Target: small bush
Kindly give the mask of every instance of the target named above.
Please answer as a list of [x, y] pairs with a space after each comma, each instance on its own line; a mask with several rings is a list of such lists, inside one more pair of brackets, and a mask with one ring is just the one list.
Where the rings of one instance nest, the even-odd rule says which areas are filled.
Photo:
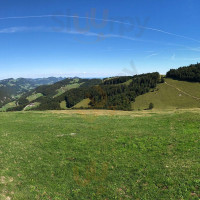
[[149, 106], [149, 110], [152, 110], [154, 108], [154, 104], [152, 103], [150, 103]]

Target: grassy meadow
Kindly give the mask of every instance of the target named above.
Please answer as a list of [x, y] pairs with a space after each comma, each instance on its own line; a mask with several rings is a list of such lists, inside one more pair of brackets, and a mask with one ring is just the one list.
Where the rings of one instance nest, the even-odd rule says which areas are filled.
[[[200, 99], [198, 100], [191, 97], [191, 96], [196, 96], [194, 97], [200, 98], [200, 83], [198, 82], [195, 83], [193, 82], [180, 81], [167, 78], [165, 80], [166, 83], [158, 84], [156, 89], [154, 89], [154, 91], [141, 95], [137, 97], [136, 98], [134, 103], [132, 103], [132, 109], [136, 110], [140, 110], [147, 109], [151, 101], [154, 105], [155, 109], [174, 109], [195, 108], [200, 108]], [[187, 93], [188, 95], [184, 94]]]
[[133, 199], [140, 200], [153, 199], [157, 200], [162, 199], [170, 200], [168, 199], [186, 200], [191, 199], [198, 200], [200, 196], [199, 190], [200, 184], [199, 168], [200, 156], [199, 150], [200, 116], [200, 109], [182, 110], [160, 112], [156, 111], [127, 112], [123, 111], [105, 111], [85, 110], [77, 111], [20, 112], [0, 113], [0, 199], [5, 200], [68, 200], [102, 199], [106, 200], [111, 199]]
[[39, 93], [35, 93], [37, 94], [32, 94], [31, 96], [27, 97], [28, 101], [30, 102], [36, 100], [38, 98], [43, 96], [43, 94]]

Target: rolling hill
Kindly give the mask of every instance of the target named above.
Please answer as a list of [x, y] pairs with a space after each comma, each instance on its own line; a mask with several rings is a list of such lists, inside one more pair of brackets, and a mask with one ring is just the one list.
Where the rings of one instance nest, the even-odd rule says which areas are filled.
[[[200, 108], [200, 83], [198, 82], [192, 82], [175, 80], [168, 78], [164, 78], [165, 82], [163, 83], [158, 84], [156, 88], [153, 89], [149, 92], [145, 94], [140, 95], [135, 98], [135, 101], [133, 101], [131, 106], [132, 110], [141, 110], [148, 109], [150, 103], [153, 103], [154, 107], [154, 109], [174, 109], [195, 108]], [[89, 104], [90, 103], [90, 99], [88, 98], [83, 100], [76, 104], [73, 108], [91, 108]], [[125, 83], [130, 83], [130, 80]]]
[[63, 80], [65, 78], [59, 77], [60, 78], [52, 77], [48, 77], [50, 78], [46, 78], [28, 79], [22, 78], [14, 79], [12, 78], [8, 79], [0, 80], [0, 107], [1, 107], [17, 99], [23, 94], [41, 85], [47, 85], [52, 84], [59, 81]]
[[193, 82], [182, 81], [170, 79], [171, 78], [166, 78], [164, 83], [158, 85], [156, 89], [151, 92], [148, 93], [137, 97], [135, 101], [135, 102], [132, 103], [132, 109], [136, 110], [140, 110], [147, 109], [149, 105], [149, 103], [153, 103], [155, 109], [169, 109], [190, 108], [200, 108], [200, 83], [198, 82], [195, 83]]
[[1, 111], [10, 110], [28, 110], [37, 109], [41, 110], [61, 109], [59, 99], [62, 95], [71, 90], [74, 90], [80, 88], [86, 88], [103, 83], [101, 79], [81, 79], [76, 77], [74, 78], [67, 78], [50, 85], [42, 85], [25, 93], [19, 98], [16, 100], [5, 105], [1, 110]]
[[[31, 90], [30, 89], [38, 84], [45, 84], [40, 80], [35, 80], [35, 85], [29, 80], [19, 79], [21, 85], [19, 87], [24, 89], [19, 89], [21, 96], [17, 98], [18, 92], [14, 98], [4, 99], [7, 103], [0, 110], [1, 111], [41, 110], [55, 110], [78, 109], [97, 109], [120, 110], [132, 110], [161, 109], [200, 108], [200, 84], [199, 80], [200, 72], [200, 63], [195, 65], [191, 65], [187, 67], [181, 67], [177, 69], [172, 69], [168, 72], [165, 77], [156, 72], [132, 76], [111, 77], [103, 79], [82, 79], [77, 77], [73, 78], [67, 78], [50, 85], [41, 85]], [[9, 87], [16, 87], [16, 81], [12, 79], [6, 80]]]
[[133, 76], [134, 77], [115, 77], [103, 79], [92, 79], [68, 78], [52, 85], [46, 86], [40, 86], [35, 89], [28, 92], [18, 99], [16, 103], [16, 106], [12, 108], [8, 108], [9, 111], [19, 110], [26, 110], [27, 108], [35, 110], [55, 110], [66, 109], [85, 108], [110, 109], [127, 110], [131, 110], [131, 102], [138, 96], [146, 93], [157, 86], [161, 81], [159, 73], [155, 72], [156, 73], [151, 73]]

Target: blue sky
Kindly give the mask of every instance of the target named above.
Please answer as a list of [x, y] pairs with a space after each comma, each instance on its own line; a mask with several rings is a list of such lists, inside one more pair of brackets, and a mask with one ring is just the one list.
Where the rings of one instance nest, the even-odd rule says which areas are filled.
[[0, 0], [0, 66], [1, 70], [0, 79], [12, 77], [37, 77], [60, 76], [101, 77], [119, 75], [132, 75], [136, 73], [143, 73], [157, 71], [163, 74], [171, 68], [175, 68], [193, 63], [199, 62], [200, 58], [200, 31], [199, 26], [200, 16], [199, 12], [200, 4], [199, 0], [178, 0], [174, 1], [162, 0], [55, 0], [5, 0], [7, 1]]

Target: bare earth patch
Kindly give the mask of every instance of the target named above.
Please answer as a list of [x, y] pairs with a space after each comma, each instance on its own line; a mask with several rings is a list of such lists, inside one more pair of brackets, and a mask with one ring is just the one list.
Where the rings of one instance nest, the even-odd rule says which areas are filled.
[[[12, 177], [8, 177], [2, 176], [0, 178], [0, 183], [6, 186], [8, 184], [12, 182], [13, 182], [13, 178]], [[9, 192], [5, 189], [3, 189], [0, 194], [0, 199], [5, 200], [11, 200], [11, 197], [9, 196], [8, 195]]]

